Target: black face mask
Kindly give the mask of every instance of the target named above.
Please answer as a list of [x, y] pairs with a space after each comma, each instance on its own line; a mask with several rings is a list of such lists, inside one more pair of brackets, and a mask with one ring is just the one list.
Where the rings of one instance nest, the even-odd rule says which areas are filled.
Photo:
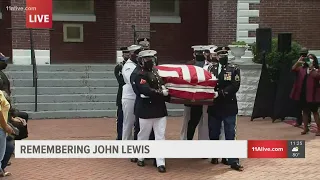
[[137, 63], [137, 55], [135, 54], [131, 54], [130, 59], [132, 61], [136, 63]]
[[206, 59], [204, 55], [196, 55], [195, 60], [198, 61], [205, 61], [205, 59]]
[[228, 63], [228, 57], [226, 56], [222, 57], [219, 58], [219, 63], [222, 65], [227, 65]]
[[8, 64], [4, 63], [0, 63], [0, 70], [2, 70], [6, 69], [6, 68]]
[[218, 61], [217, 57], [212, 57], [211, 60], [211, 62], [218, 62]]
[[143, 68], [148, 71], [151, 71], [153, 69], [154, 63], [152, 60], [146, 60], [148, 61], [144, 61], [143, 64]]

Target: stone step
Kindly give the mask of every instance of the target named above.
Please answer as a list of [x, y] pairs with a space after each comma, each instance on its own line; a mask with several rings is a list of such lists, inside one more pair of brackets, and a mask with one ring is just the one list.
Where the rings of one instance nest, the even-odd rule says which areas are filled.
[[[70, 71], [74, 72], [78, 72], [93, 71], [98, 72], [113, 71], [116, 64], [96, 64], [92, 65], [82, 64], [61, 64], [59, 65], [37, 65], [37, 71], [59, 71], [66, 72]], [[6, 69], [6, 71], [32, 71], [33, 69], [32, 65], [14, 65], [10, 64]]]
[[[28, 112], [31, 119], [62, 119], [81, 118], [92, 118], [111, 117], [116, 117], [116, 110], [79, 110], [77, 111], [49, 111], [43, 112], [45, 111], [33, 112]], [[182, 116], [183, 112], [183, 109], [176, 109], [172, 110], [168, 110], [169, 117], [170, 116], [175, 116], [173, 117]]]
[[[38, 103], [38, 111], [61, 111], [72, 110], [70, 111], [79, 110], [116, 110], [117, 108], [116, 103], [114, 102], [69, 102], [67, 103]], [[16, 103], [15, 102], [14, 107], [22, 111], [34, 111], [35, 109], [35, 103]], [[167, 103], [167, 108], [170, 109], [183, 109], [183, 105], [171, 104]]]
[[[38, 103], [55, 103], [74, 102], [115, 102], [116, 100], [116, 95], [114, 94], [62, 94], [60, 95], [38, 95]], [[12, 97], [13, 102], [16, 103], [34, 103], [35, 101], [35, 96], [33, 95], [17, 95]]]
[[[38, 87], [117, 87], [118, 83], [116, 79], [39, 79], [38, 82]], [[15, 87], [32, 87], [33, 85], [33, 80], [31, 79], [16, 79], [12, 80], [12, 86]]]
[[[116, 94], [118, 90], [118, 87], [38, 87], [38, 95], [50, 95], [69, 94]], [[12, 94], [13, 96], [18, 95], [34, 95], [35, 89], [34, 87], [13, 87], [12, 90]]]
[[[73, 72], [58, 72], [58, 73], [54, 71], [50, 72], [43, 71], [39, 71], [38, 74], [38, 79], [91, 79], [96, 79], [111, 78], [115, 78], [114, 72], [113, 71], [99, 72]], [[7, 74], [9, 79], [33, 79], [33, 72], [31, 71], [21, 71], [23, 72], [15, 71], [7, 71], [6, 74]]]

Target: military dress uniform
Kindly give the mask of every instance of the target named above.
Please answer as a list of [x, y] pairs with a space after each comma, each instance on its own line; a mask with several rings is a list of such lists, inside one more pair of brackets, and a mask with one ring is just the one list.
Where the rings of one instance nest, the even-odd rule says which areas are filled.
[[[134, 91], [138, 98], [141, 94], [139, 92], [135, 83], [134, 82], [134, 81], [137, 77], [141, 70], [142, 70], [140, 65], [138, 65], [135, 69], [131, 75], [130, 79], [132, 86], [132, 87]], [[134, 130], [134, 140], [137, 140], [137, 137], [140, 130], [139, 118], [137, 115], [136, 118]], [[154, 132], [152, 128], [152, 130], [149, 138], [149, 140], [155, 140]], [[137, 102], [138, 101], [135, 101], [135, 105]]]
[[[123, 116], [123, 127], [122, 140], [133, 140], [133, 136], [132, 132], [134, 125], [136, 119], [134, 113], [134, 106], [136, 98], [136, 95], [133, 90], [132, 87], [130, 80], [131, 75], [134, 70], [137, 66], [136, 59], [131, 59], [135, 56], [131, 56], [124, 65], [122, 69], [122, 74], [125, 84], [123, 87], [122, 100]], [[128, 49], [132, 55], [142, 47], [137, 45], [133, 45], [128, 47]]]
[[[153, 61], [149, 59], [147, 60], [142, 60], [142, 67], [135, 79], [134, 82], [137, 92], [141, 95], [137, 97], [135, 107], [135, 115], [139, 117], [140, 127], [140, 131], [138, 135], [138, 140], [148, 140], [153, 127], [155, 136], [155, 140], [165, 140], [165, 134], [167, 118], [165, 117], [168, 115], [165, 101], [166, 101], [168, 97], [168, 90], [164, 87], [164, 83], [158, 73], [157, 70], [152, 67], [145, 67], [147, 63], [151, 62], [153, 67]], [[156, 158], [156, 164], [159, 172], [165, 172], [165, 158]], [[139, 57], [143, 58], [146, 57], [153, 57], [157, 51], [149, 50], [139, 52]], [[137, 164], [140, 166], [144, 166], [144, 159], [140, 158]]]
[[[208, 113], [209, 117], [208, 121], [209, 127], [209, 134], [210, 140], [219, 140], [222, 121], [224, 125], [225, 135], [225, 140], [236, 140], [236, 132], [238, 108], [236, 94], [240, 87], [240, 70], [237, 65], [229, 64], [227, 55], [224, 54], [224, 57], [219, 57], [219, 63], [214, 64], [209, 67], [209, 71], [213, 74], [218, 78], [218, 86], [215, 88], [218, 93], [218, 97], [214, 100], [214, 104], [208, 107]], [[238, 170], [242, 170], [243, 167], [239, 164], [239, 158], [228, 158], [228, 163], [233, 169]], [[216, 163], [218, 159], [212, 159], [212, 163]], [[219, 74], [219, 69], [221, 71]], [[221, 62], [224, 61], [224, 63]]]
[[[203, 112], [203, 106], [201, 105], [191, 105], [190, 108], [190, 117], [188, 121], [187, 128], [187, 140], [192, 140], [194, 136], [195, 131], [199, 123], [202, 118]], [[202, 68], [205, 66], [206, 62], [204, 54], [204, 46], [192, 46], [193, 50], [194, 48], [194, 52], [195, 58], [194, 65]]]
[[[208, 112], [207, 114], [208, 105], [203, 105], [202, 116], [198, 125], [198, 140], [209, 140], [209, 136], [208, 121]], [[204, 47], [205, 51], [204, 51], [206, 56], [205, 65], [204, 63], [203, 69], [208, 70], [209, 67], [212, 63], [210, 55], [214, 53], [214, 50], [218, 48], [218, 47], [213, 45], [209, 45]]]
[[[122, 140], [122, 136], [123, 118], [122, 101], [122, 95], [123, 87], [125, 84], [122, 74], [122, 69], [126, 61], [127, 60], [124, 60], [116, 65], [114, 70], [114, 74], [117, 80], [118, 84], [118, 89], [116, 102], [117, 108], [117, 140]], [[123, 53], [127, 53], [127, 47], [122, 47], [124, 48], [119, 49], [123, 51]]]

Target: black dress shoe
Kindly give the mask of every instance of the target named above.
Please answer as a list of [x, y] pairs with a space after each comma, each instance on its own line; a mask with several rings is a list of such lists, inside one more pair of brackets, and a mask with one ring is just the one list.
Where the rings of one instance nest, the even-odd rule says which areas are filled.
[[212, 164], [219, 164], [218, 158], [212, 158], [211, 161]]
[[158, 171], [161, 173], [165, 173], [166, 171], [166, 170], [165, 166], [162, 165], [158, 167]]
[[242, 166], [238, 163], [233, 163], [231, 166], [232, 169], [239, 171], [243, 171], [243, 166]]
[[226, 158], [222, 158], [221, 163], [223, 163], [225, 165], [229, 165], [228, 160]]
[[137, 161], [137, 165], [141, 167], [145, 166], [145, 165], [144, 161]]
[[131, 158], [130, 161], [134, 163], [135, 163], [139, 160], [136, 158]]

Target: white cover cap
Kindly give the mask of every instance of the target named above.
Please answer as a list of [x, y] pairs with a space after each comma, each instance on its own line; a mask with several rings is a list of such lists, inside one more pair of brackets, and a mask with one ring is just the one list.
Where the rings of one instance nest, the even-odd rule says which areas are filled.
[[140, 52], [139, 52], [138, 56], [140, 57], [144, 57], [155, 56], [157, 53], [157, 51], [153, 50], [145, 50]]
[[193, 48], [194, 51], [201, 51], [205, 50], [204, 46], [202, 45], [197, 45], [190, 47]]
[[142, 46], [138, 45], [132, 45], [128, 47], [128, 51], [135, 51], [142, 48]]
[[209, 45], [209, 49], [210, 53], [215, 53], [215, 50], [219, 47], [214, 45]]

